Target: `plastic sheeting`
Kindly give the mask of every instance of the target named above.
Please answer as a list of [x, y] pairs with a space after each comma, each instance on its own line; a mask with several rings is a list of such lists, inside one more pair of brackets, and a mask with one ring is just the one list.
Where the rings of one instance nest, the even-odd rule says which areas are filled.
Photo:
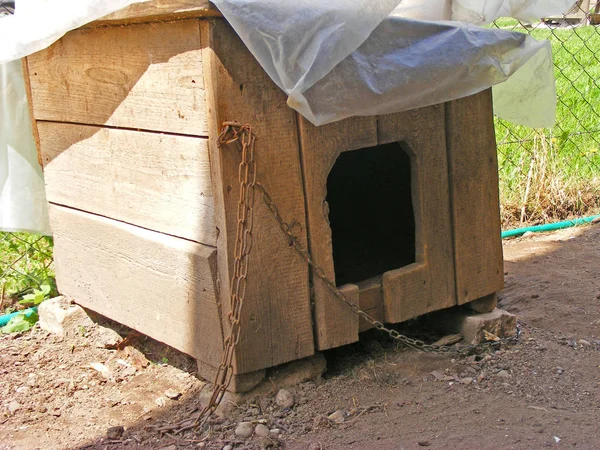
[[[275, 0], [213, 0], [273, 81], [289, 95], [288, 104], [317, 126], [355, 115], [383, 114], [421, 107], [466, 96], [505, 81], [495, 93], [495, 112], [500, 116], [533, 127], [553, 126], [555, 117], [555, 93], [550, 44], [519, 33], [481, 28], [465, 23], [429, 20], [450, 17], [478, 23], [488, 22], [502, 15], [512, 14], [522, 19], [558, 12], [569, 8], [573, 2], [566, 0], [456, 0], [452, 1], [432, 0], [407, 0], [398, 5], [398, 0], [297, 0], [290, 2]], [[507, 81], [518, 71], [518, 83]]]
[[[496, 113], [515, 122], [537, 127], [553, 125], [555, 97], [550, 46], [518, 33], [484, 29], [447, 20], [484, 24], [502, 16], [510, 16], [527, 21], [564, 11], [574, 4], [572, 0], [328, 0], [213, 0], [269, 75], [289, 96], [288, 103], [315, 124], [323, 124], [355, 115], [370, 115], [405, 110], [462, 97], [496, 84], [494, 98]], [[144, 0], [17, 0], [16, 15], [0, 18], [0, 221], [0, 229], [49, 233], [41, 170], [38, 164], [30, 125], [20, 62], [10, 62], [47, 47], [67, 32], [119, 9]]]
[[22, 72], [21, 61], [16, 61], [0, 65], [0, 229], [6, 231], [22, 231], [49, 234], [48, 218], [42, 171], [37, 159], [37, 154], [30, 121], [25, 88]]
[[57, 40], [67, 32], [134, 3], [140, 3], [148, 0], [63, 0], [59, 2], [54, 0], [17, 0], [14, 15], [5, 17], [0, 19], [0, 63], [8, 62], [31, 54], [47, 47]]
[[37, 159], [37, 153], [32, 131], [20, 58], [49, 46], [67, 32], [71, 30], [138, 1], [134, 0], [64, 0], [60, 2], [48, 0], [17, 0], [15, 15], [0, 18], [0, 102], [0, 231], [21, 231], [43, 234], [50, 234], [49, 223], [42, 171]]

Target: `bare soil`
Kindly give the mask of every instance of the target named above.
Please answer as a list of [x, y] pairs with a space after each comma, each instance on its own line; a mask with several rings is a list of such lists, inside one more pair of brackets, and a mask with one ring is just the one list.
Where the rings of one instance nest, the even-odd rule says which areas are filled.
[[[161, 435], [156, 429], [194, 417], [203, 402], [199, 394], [206, 384], [194, 376], [194, 362], [189, 358], [126, 329], [116, 328], [128, 340], [117, 349], [105, 348], [106, 328], [96, 324], [84, 326], [62, 339], [36, 328], [26, 335], [0, 337], [0, 449], [122, 449], [129, 448], [173, 450], [178, 448], [237, 449], [279, 448], [294, 449], [477, 449], [600, 448], [600, 225], [505, 241], [506, 287], [500, 298], [500, 307], [517, 315], [522, 333], [517, 343], [466, 356], [425, 354], [397, 348], [383, 336], [368, 332], [359, 343], [327, 353], [328, 371], [322, 383], [306, 382], [290, 389], [296, 404], [283, 410], [275, 402], [275, 393], [257, 396], [245, 404], [228, 405], [229, 415], [212, 419], [209, 435], [192, 431], [177, 436]], [[238, 438], [233, 431], [242, 420], [265, 425], [274, 432], [267, 437]], [[417, 319], [403, 328], [429, 340], [438, 337], [423, 329]], [[327, 418], [339, 410], [340, 424]], [[123, 430], [107, 430], [122, 425]]]

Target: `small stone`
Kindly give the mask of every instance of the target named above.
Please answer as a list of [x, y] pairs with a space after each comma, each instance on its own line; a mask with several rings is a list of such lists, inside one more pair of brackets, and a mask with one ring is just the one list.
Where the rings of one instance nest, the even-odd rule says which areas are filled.
[[170, 388], [171, 389], [167, 389], [164, 393], [164, 395], [170, 399], [177, 400], [182, 395], [181, 392], [178, 391], [174, 389]]
[[236, 428], [235, 431], [235, 435], [241, 438], [247, 438], [251, 436], [254, 430], [251, 422], [240, 422]]
[[428, 447], [431, 445], [429, 441], [418, 441], [418, 444], [419, 446]]
[[230, 445], [226, 445], [221, 449], [224, 450], [233, 450], [233, 447]]
[[584, 346], [591, 346], [591, 343], [588, 341], [584, 339], [579, 339], [578, 342], [579, 345]]
[[16, 401], [11, 401], [8, 405], [8, 410], [11, 415], [15, 414], [21, 407], [21, 405]]
[[135, 367], [131, 366], [130, 367], [126, 367], [121, 373], [122, 376], [125, 377], [129, 377], [135, 375], [135, 374], [137, 371], [137, 369]]
[[72, 304], [62, 296], [47, 300], [41, 303], [38, 309], [40, 327], [49, 332], [60, 336], [73, 335], [77, 335], [82, 328], [91, 327], [93, 323], [85, 311], [79, 306]]
[[464, 338], [461, 334], [452, 334], [443, 337], [437, 341], [433, 343], [433, 345], [442, 346], [447, 346], [455, 344], [459, 342]]
[[30, 387], [28, 386], [22, 386], [18, 388], [17, 387], [16, 392], [20, 394], [24, 394], [28, 392], [30, 389]]
[[338, 410], [328, 416], [328, 419], [333, 422], [337, 423], [341, 423], [344, 422], [344, 413], [342, 410]]
[[500, 370], [496, 375], [500, 378], [502, 378], [506, 379], [510, 378], [510, 375], [508, 371], [504, 370]]
[[37, 385], [37, 375], [33, 373], [28, 374], [27, 385], [31, 387], [36, 387]]
[[471, 377], [466, 377], [461, 379], [461, 383], [465, 385], [469, 385], [473, 383], [473, 378]]
[[255, 429], [254, 432], [258, 437], [268, 437], [270, 433], [269, 428], [262, 424], [258, 424]]
[[283, 409], [290, 408], [294, 406], [295, 402], [293, 395], [288, 390], [284, 389], [280, 389], [276, 396], [275, 401], [277, 405]]
[[164, 407], [166, 405], [166, 401], [164, 397], [158, 397], [155, 401], [156, 405], [159, 407]]
[[108, 439], [117, 440], [121, 438], [124, 432], [124, 427], [122, 426], [115, 426], [108, 428], [108, 429], [106, 434]]
[[106, 379], [110, 379], [112, 377], [112, 373], [108, 367], [101, 363], [95, 362], [90, 364], [90, 368], [91, 368], [97, 371], [102, 377]]
[[281, 430], [277, 428], [274, 428], [270, 430], [270, 433], [274, 435], [278, 435], [281, 434]]
[[118, 345], [123, 339], [117, 332], [112, 329], [100, 326], [99, 326], [94, 337], [94, 343], [97, 348], [116, 349]]
[[526, 238], [534, 235], [535, 234], [531, 231], [527, 231], [521, 236], [524, 238]]

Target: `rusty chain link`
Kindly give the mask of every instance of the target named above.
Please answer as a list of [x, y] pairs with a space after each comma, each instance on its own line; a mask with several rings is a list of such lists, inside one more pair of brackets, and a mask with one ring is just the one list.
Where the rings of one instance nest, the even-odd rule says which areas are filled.
[[518, 334], [514, 336], [496, 341], [490, 341], [480, 344], [453, 346], [443, 346], [432, 344], [428, 344], [421, 340], [411, 338], [400, 333], [396, 330], [389, 328], [353, 303], [348, 300], [343, 293], [326, 275], [323, 269], [315, 263], [309, 251], [292, 232], [292, 226], [283, 219], [277, 207], [263, 185], [258, 181], [256, 181], [256, 186], [262, 193], [263, 200], [272, 214], [275, 218], [280, 228], [286, 236], [289, 242], [289, 246], [294, 248], [299, 255], [312, 267], [315, 275], [324, 282], [327, 287], [337, 298], [348, 306], [353, 312], [367, 321], [375, 328], [385, 333], [395, 341], [411, 348], [426, 352], [431, 352], [443, 354], [464, 354], [478, 350], [496, 347], [518, 339]]
[[395, 341], [411, 348], [427, 352], [464, 354], [476, 350], [499, 346], [504, 343], [518, 339], [518, 335], [507, 339], [474, 345], [450, 346], [433, 345], [401, 334], [397, 331], [386, 326], [348, 300], [345, 296], [327, 276], [322, 268], [315, 263], [309, 251], [293, 233], [293, 226], [284, 220], [272, 198], [262, 183], [257, 178], [255, 155], [255, 136], [250, 125], [242, 125], [237, 122], [224, 122], [217, 143], [218, 147], [238, 142], [241, 147], [241, 160], [238, 170], [238, 176], [240, 184], [240, 191], [237, 212], [237, 220], [233, 275], [230, 290], [230, 311], [228, 315], [231, 326], [230, 334], [225, 340], [222, 358], [216, 374], [211, 398], [192, 424], [178, 427], [166, 427], [157, 429], [164, 433], [172, 432], [179, 433], [205, 424], [219, 406], [233, 378], [233, 358], [235, 347], [239, 341], [241, 328], [241, 311], [246, 293], [248, 266], [248, 259], [252, 246], [252, 236], [254, 193], [257, 187], [262, 194], [262, 199], [288, 240], [289, 245], [313, 268], [314, 273], [338, 299], [348, 306], [353, 312], [367, 321], [375, 328], [385, 333]]
[[247, 285], [248, 261], [252, 245], [252, 238], [254, 195], [256, 182], [256, 172], [254, 154], [255, 135], [249, 125], [242, 125], [237, 122], [224, 122], [217, 142], [217, 146], [229, 145], [236, 142], [240, 145], [241, 159], [238, 169], [238, 176], [240, 189], [237, 212], [236, 234], [234, 252], [233, 273], [230, 288], [230, 310], [228, 314], [228, 319], [231, 327], [229, 335], [224, 341], [224, 347], [220, 363], [213, 384], [213, 390], [210, 400], [196, 418], [193, 423], [176, 429], [161, 429], [162, 432], [171, 431], [178, 433], [204, 425], [216, 410], [220, 404], [233, 378], [233, 359], [235, 347], [239, 341], [241, 328], [241, 311], [245, 297]]

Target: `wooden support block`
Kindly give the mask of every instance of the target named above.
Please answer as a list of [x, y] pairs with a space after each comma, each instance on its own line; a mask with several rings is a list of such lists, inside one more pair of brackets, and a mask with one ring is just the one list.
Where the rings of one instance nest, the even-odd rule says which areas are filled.
[[32, 92], [36, 93], [32, 99], [33, 115], [36, 120], [79, 123], [137, 129], [153, 130], [190, 135], [207, 136], [206, 107], [202, 73], [202, 56], [198, 20], [191, 19], [182, 21], [74, 30], [46, 49], [27, 57]]
[[58, 288], [63, 295], [73, 298], [81, 305], [137, 330], [217, 368], [220, 361], [223, 343], [220, 320], [220, 313], [216, 300], [216, 252], [215, 248], [158, 233], [76, 210], [51, 204], [50, 213], [55, 243], [54, 251]]
[[[270, 194], [284, 220], [294, 225], [294, 232], [302, 244], [306, 245], [306, 221], [295, 112], [287, 107], [285, 94], [272, 82], [229, 25], [223, 20], [201, 21], [202, 38], [205, 48], [204, 65], [209, 107], [210, 136], [219, 136], [222, 122], [235, 120], [252, 125], [256, 137], [256, 159], [258, 178]], [[235, 354], [236, 373], [250, 372], [312, 355], [314, 350], [307, 263], [289, 245], [275, 218], [257, 191], [254, 204], [254, 226], [249, 264], [246, 298], [242, 310], [242, 335]], [[211, 165], [217, 227], [220, 231], [218, 238], [220, 294], [225, 318], [229, 310], [229, 287], [233, 266], [239, 192], [238, 170], [240, 155], [236, 145], [227, 145], [217, 149], [215, 139], [210, 140]]]
[[478, 94], [450, 102], [446, 104], [446, 137], [448, 149], [448, 159], [456, 274], [457, 304], [467, 303], [501, 290], [504, 284], [503, 271], [503, 257], [501, 239], [501, 226], [499, 208], [499, 192], [498, 169], [493, 119], [491, 89]]
[[216, 246], [216, 234], [207, 139], [68, 124], [39, 121], [38, 125], [44, 165], [47, 198], [51, 202], [90, 212], [153, 230], [210, 245]]
[[401, 322], [432, 311], [449, 307], [456, 303], [454, 277], [454, 258], [452, 244], [452, 233], [448, 192], [448, 172], [444, 120], [444, 105], [436, 105], [430, 107], [379, 117], [378, 124], [379, 143], [403, 142], [411, 157], [412, 173], [412, 192], [416, 231], [416, 262], [405, 267], [387, 272], [383, 276], [383, 285], [386, 322]]
[[[316, 264], [323, 269], [329, 280], [335, 282], [332, 241], [332, 233], [329, 225], [327, 197], [327, 177], [341, 152], [377, 145], [376, 117], [355, 117], [317, 128], [305, 119], [299, 116], [299, 128], [309, 230], [309, 246], [312, 257]], [[357, 316], [328, 289], [325, 283], [315, 275], [313, 270], [313, 283], [317, 345], [319, 351], [348, 344], [358, 340], [359, 321]]]

